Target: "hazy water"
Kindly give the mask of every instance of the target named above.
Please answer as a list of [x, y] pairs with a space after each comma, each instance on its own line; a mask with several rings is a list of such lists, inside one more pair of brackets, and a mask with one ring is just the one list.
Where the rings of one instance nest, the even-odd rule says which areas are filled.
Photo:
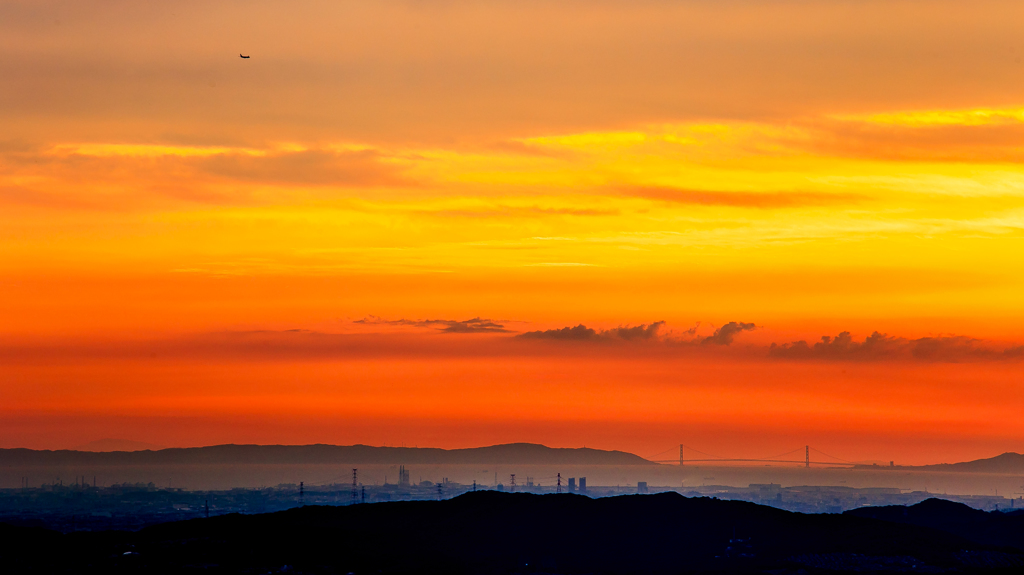
[[[655, 466], [450, 465], [409, 465], [411, 481], [428, 480], [437, 482], [443, 479], [465, 484], [492, 485], [496, 480], [508, 486], [511, 474], [515, 472], [517, 485], [526, 485], [528, 478], [544, 486], [554, 486], [557, 473], [561, 473], [564, 484], [569, 477], [587, 477], [588, 486], [635, 486], [638, 481], [646, 481], [650, 486], [693, 487], [704, 485], [724, 485], [744, 487], [752, 483], [776, 483], [785, 487], [807, 485], [863, 487], [889, 487], [942, 494], [1012, 496], [1024, 492], [1024, 478], [1018, 475], [884, 470], [856, 470], [837, 468], [805, 468], [801, 466], [725, 467], [660, 465]], [[84, 476], [90, 485], [94, 478], [99, 486], [117, 483], [153, 483], [162, 488], [171, 487], [195, 490], [220, 490], [238, 487], [247, 488], [266, 487], [303, 482], [307, 485], [351, 484], [353, 467], [359, 468], [359, 483], [370, 485], [397, 482], [399, 465], [207, 465], [174, 465], [53, 467], [19, 466], [0, 467], [0, 487], [13, 488], [21, 486], [23, 477], [28, 477], [30, 487], [62, 480], [64, 484], [75, 483], [75, 476]]]

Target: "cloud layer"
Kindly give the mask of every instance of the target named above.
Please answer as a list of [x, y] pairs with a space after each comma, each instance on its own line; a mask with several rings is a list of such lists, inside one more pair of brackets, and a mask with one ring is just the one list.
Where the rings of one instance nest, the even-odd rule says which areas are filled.
[[566, 327], [555, 329], [532, 331], [521, 334], [515, 337], [522, 339], [575, 341], [628, 341], [727, 346], [731, 344], [737, 334], [755, 329], [755, 323], [739, 322], [729, 322], [716, 329], [710, 336], [696, 336], [700, 323], [681, 332], [665, 332], [666, 321], [658, 321], [647, 324], [641, 324], [633, 326], [627, 325], [600, 331], [580, 324], [574, 327]]
[[717, 329], [712, 335], [702, 339], [701, 343], [705, 345], [730, 345], [733, 341], [734, 337], [741, 332], [755, 329], [756, 325], [752, 323], [737, 322], [733, 321], [726, 324]]
[[659, 339], [659, 331], [665, 324], [664, 320], [647, 324], [642, 324], [634, 326], [623, 326], [599, 331], [580, 324], [574, 327], [566, 327], [559, 329], [542, 330], [526, 332], [515, 337], [523, 339], [572, 341], [650, 341]]
[[503, 325], [492, 320], [478, 317], [466, 320], [456, 320], [438, 319], [416, 320], [401, 319], [397, 320], [387, 320], [374, 316], [369, 316], [352, 323], [367, 325], [390, 325], [429, 328], [434, 328], [445, 333], [493, 333], [510, 332]]
[[781, 344], [772, 343], [768, 352], [770, 357], [801, 360], [814, 359], [820, 360], [871, 361], [909, 359], [918, 361], [945, 362], [978, 361], [1008, 359], [1024, 356], [1024, 346], [1009, 347], [1001, 349], [994, 343], [964, 336], [941, 336], [912, 339], [891, 336], [875, 331], [861, 342], [856, 341], [847, 330], [834, 337], [825, 336], [812, 345], [803, 340]]

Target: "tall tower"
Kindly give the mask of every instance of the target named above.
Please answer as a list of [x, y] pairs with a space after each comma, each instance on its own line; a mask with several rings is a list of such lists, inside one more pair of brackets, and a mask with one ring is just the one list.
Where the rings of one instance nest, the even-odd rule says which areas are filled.
[[354, 468], [352, 471], [353, 472], [352, 477], [352, 504], [356, 503], [358, 495], [357, 469]]
[[805, 446], [805, 467], [809, 468], [810, 464], [809, 459], [809, 446]]
[[561, 478], [560, 473], [557, 473], [557, 478], [556, 493], [561, 493]]
[[516, 489], [516, 479], [515, 481], [516, 474], [510, 474], [510, 492], [515, 493]]
[[684, 465], [684, 448], [683, 444], [679, 444], [679, 465], [682, 466]]

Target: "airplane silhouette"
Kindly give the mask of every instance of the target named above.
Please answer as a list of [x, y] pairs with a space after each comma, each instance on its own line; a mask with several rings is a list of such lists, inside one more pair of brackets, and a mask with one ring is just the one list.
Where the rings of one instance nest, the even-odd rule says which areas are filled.
[[240, 56], [241, 58], [246, 59], [250, 58], [250, 56], [248, 56], [240, 54]]

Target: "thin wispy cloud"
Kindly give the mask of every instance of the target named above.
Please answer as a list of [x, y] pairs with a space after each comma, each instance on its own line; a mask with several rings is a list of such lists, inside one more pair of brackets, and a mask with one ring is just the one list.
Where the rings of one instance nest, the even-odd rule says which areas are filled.
[[548, 208], [537, 206], [508, 206], [501, 205], [489, 207], [457, 209], [421, 210], [415, 212], [419, 215], [447, 218], [533, 218], [549, 216], [575, 216], [579, 217], [594, 216], [614, 216], [619, 214], [620, 210], [600, 209]]
[[435, 329], [445, 333], [502, 333], [512, 331], [507, 329], [504, 325], [495, 321], [478, 317], [466, 320], [428, 319], [422, 320], [412, 320], [406, 319], [388, 320], [374, 316], [369, 316], [352, 322], [356, 324], [369, 325], [381, 325], [404, 326]]
[[621, 187], [620, 192], [624, 195], [679, 204], [740, 207], [764, 209], [829, 206], [858, 203], [865, 200], [866, 196], [848, 193], [796, 192], [757, 192], [702, 190], [649, 186]]

